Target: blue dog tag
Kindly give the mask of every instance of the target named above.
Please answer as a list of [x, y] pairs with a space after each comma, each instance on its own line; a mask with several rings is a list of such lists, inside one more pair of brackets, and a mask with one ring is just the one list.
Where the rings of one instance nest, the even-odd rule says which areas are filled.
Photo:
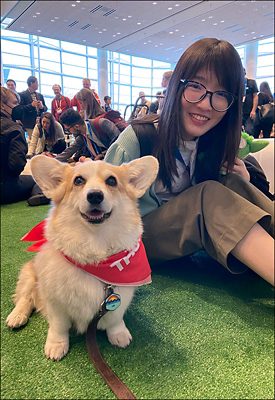
[[121, 303], [121, 299], [120, 295], [116, 293], [112, 293], [105, 299], [104, 304], [105, 302], [105, 307], [107, 311], [113, 311], [117, 309], [120, 305]]

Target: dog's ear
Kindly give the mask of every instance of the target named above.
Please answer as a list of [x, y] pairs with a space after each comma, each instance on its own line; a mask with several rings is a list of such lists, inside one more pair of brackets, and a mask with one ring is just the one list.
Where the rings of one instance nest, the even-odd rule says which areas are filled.
[[152, 156], [145, 156], [138, 159], [132, 161], [125, 165], [127, 168], [129, 179], [128, 181], [135, 193], [137, 198], [140, 198], [155, 180], [158, 172], [159, 166], [158, 160]]
[[65, 193], [66, 187], [65, 177], [66, 177], [68, 169], [72, 169], [68, 164], [62, 163], [54, 159], [47, 156], [41, 155], [37, 155], [31, 159], [30, 165], [32, 174], [34, 179], [42, 190], [46, 197], [50, 198], [55, 202], [59, 202], [63, 197]]

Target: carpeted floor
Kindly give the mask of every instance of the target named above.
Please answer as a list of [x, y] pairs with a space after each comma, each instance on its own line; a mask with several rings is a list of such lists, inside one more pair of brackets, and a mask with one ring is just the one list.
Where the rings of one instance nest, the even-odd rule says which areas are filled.
[[[202, 254], [199, 258], [179, 260], [153, 270], [153, 284], [139, 289], [125, 319], [133, 335], [133, 343], [125, 350], [112, 347], [102, 332], [98, 334], [98, 341], [103, 355], [115, 372], [131, 389], [138, 399], [274, 399], [274, 290], [250, 271], [240, 276], [232, 275]], [[27, 244], [20, 242], [19, 238], [46, 215], [49, 206], [28, 207], [25, 202], [1, 207], [1, 232], [1, 354], [2, 360], [1, 399], [111, 399], [115, 398], [91, 365], [87, 355], [84, 336], [71, 335], [71, 347], [68, 355], [60, 362], [45, 360], [43, 349], [48, 325], [39, 314], [34, 314], [25, 328], [14, 331], [8, 330], [4, 322], [12, 307], [12, 296], [20, 266], [33, 255], [24, 251]]]

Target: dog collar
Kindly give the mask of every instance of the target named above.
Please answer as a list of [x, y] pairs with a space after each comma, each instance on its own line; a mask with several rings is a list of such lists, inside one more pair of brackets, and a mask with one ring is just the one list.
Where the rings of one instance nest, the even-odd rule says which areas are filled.
[[[140, 237], [135, 247], [131, 251], [124, 250], [109, 257], [97, 264], [81, 264], [70, 257], [61, 252], [62, 256], [70, 263], [95, 277], [105, 283], [113, 285], [126, 286], [140, 286], [146, 284], [151, 283], [151, 269], [146, 254], [145, 247]], [[45, 236], [45, 230], [46, 220], [43, 220], [33, 228], [25, 235], [20, 240], [25, 241], [36, 242], [28, 247], [26, 251], [40, 251], [43, 245], [48, 242]]]

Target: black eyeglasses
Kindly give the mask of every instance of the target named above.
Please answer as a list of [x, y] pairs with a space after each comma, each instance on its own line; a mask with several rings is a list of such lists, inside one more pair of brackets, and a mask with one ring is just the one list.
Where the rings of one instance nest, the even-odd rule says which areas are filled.
[[202, 84], [195, 81], [181, 79], [180, 81], [184, 83], [184, 88], [183, 95], [186, 101], [190, 103], [197, 103], [201, 101], [209, 94], [210, 96], [210, 103], [213, 109], [219, 112], [223, 112], [228, 110], [232, 105], [236, 98], [232, 93], [225, 91], [216, 91], [214, 92], [208, 91], [206, 87]]

